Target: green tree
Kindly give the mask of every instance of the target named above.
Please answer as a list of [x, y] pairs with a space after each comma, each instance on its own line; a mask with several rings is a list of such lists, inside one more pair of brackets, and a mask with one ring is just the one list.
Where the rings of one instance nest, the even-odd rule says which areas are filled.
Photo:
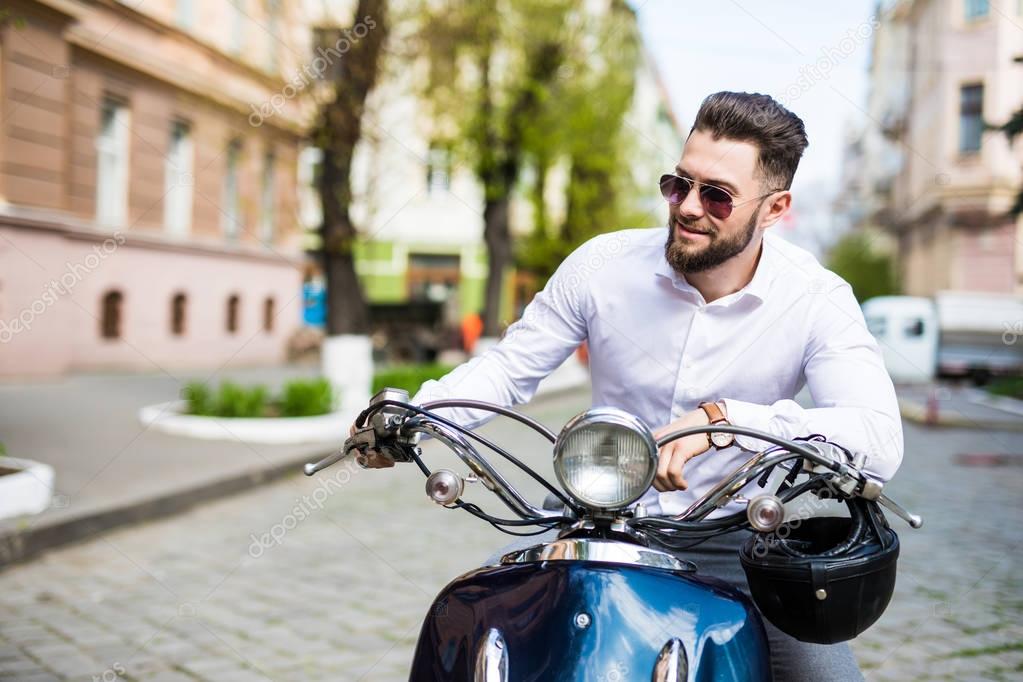
[[432, 105], [436, 129], [451, 132], [457, 158], [469, 160], [484, 191], [483, 220], [488, 259], [484, 317], [484, 334], [495, 336], [500, 333], [500, 309], [505, 271], [514, 262], [510, 228], [510, 205], [525, 164], [532, 158], [542, 176], [553, 157], [544, 148], [551, 143], [549, 108], [561, 93], [563, 68], [572, 54], [581, 51], [575, 3], [565, 0], [518, 0], [510, 4], [493, 0], [441, 0], [427, 4], [421, 37], [429, 73], [423, 93]]
[[[570, 55], [561, 90], [545, 112], [541, 129], [547, 134], [533, 141], [530, 151], [537, 173], [530, 193], [535, 220], [533, 233], [519, 246], [517, 264], [545, 280], [578, 245], [600, 232], [628, 225], [633, 217], [628, 209], [637, 190], [632, 185], [629, 151], [636, 146], [625, 127], [625, 119], [632, 102], [641, 48], [635, 15], [625, 2], [615, 1], [607, 13], [594, 18], [594, 25], [584, 27], [584, 32], [597, 40], [596, 54], [586, 51]], [[551, 225], [546, 213], [547, 171], [552, 158], [568, 158], [569, 180], [565, 190], [566, 215], [561, 225]]]
[[832, 248], [828, 260], [828, 268], [850, 283], [859, 303], [876, 296], [897, 294], [899, 290], [895, 269], [894, 260], [890, 254], [880, 252], [874, 245], [869, 235], [861, 230], [855, 230], [842, 237]]

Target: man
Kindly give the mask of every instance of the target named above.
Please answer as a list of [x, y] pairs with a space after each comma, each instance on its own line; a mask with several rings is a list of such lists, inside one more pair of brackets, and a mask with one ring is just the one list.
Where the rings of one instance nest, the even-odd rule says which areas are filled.
[[[560, 365], [584, 339], [588, 344], [594, 405], [617, 406], [641, 417], [658, 435], [720, 419], [790, 438], [819, 432], [856, 453], [865, 453], [868, 471], [883, 481], [893, 476], [903, 457], [902, 429], [893, 386], [849, 285], [808, 253], [767, 232], [790, 209], [792, 180], [807, 141], [802, 121], [767, 95], [723, 92], [709, 96], [700, 108], [677, 167], [661, 181], [669, 207], [668, 228], [626, 230], [596, 236], [570, 255], [497, 346], [438, 380], [425, 383], [413, 403], [445, 397], [475, 398], [511, 406], [529, 401], [541, 379]], [[720, 447], [700, 433], [662, 447], [654, 485], [641, 501], [651, 514], [677, 514], [764, 444], [742, 436]], [[798, 642], [767, 623], [776, 680], [862, 680], [848, 644], [825, 646]], [[749, 591], [736, 552], [746, 535], [736, 533], [685, 552], [704, 574], [715, 575]], [[486, 412], [459, 409], [439, 412], [470, 428], [487, 420]], [[806, 384], [816, 407], [806, 410], [791, 400]]]

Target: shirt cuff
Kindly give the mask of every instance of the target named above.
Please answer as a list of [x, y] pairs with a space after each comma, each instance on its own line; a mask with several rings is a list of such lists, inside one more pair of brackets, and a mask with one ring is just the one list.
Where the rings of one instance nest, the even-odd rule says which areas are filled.
[[[746, 427], [770, 433], [770, 424], [774, 413], [770, 406], [757, 404], [728, 398], [721, 400], [725, 405], [727, 422], [733, 425]], [[740, 448], [752, 452], [758, 452], [772, 445], [771, 443], [753, 437], [736, 434], [735, 441]]]

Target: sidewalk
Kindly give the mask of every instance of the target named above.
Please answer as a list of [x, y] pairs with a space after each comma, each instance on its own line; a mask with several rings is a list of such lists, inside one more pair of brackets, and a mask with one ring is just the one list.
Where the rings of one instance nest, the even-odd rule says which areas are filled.
[[994, 398], [979, 388], [942, 385], [903, 385], [896, 387], [903, 419], [919, 423], [947, 427], [1023, 431], [1023, 401]]
[[[48, 547], [79, 539], [117, 525], [174, 513], [204, 500], [219, 497], [295, 471], [302, 462], [330, 451], [329, 444], [290, 446], [251, 445], [235, 441], [202, 441], [165, 435], [143, 426], [136, 419], [139, 407], [176, 398], [181, 382], [167, 375], [111, 374], [103, 375], [75, 375], [47, 383], [0, 385], [0, 435], [9, 455], [45, 462], [57, 471], [52, 507], [39, 515], [0, 521], [0, 565], [26, 558]], [[230, 370], [217, 375], [216, 384], [225, 379], [248, 383], [263, 383], [275, 388], [288, 379], [315, 374], [315, 368], [280, 367]], [[183, 381], [209, 378], [198, 372], [180, 375]]]
[[[78, 540], [117, 526], [160, 517], [299, 472], [303, 463], [319, 459], [341, 444], [346, 434], [338, 434], [337, 443], [309, 444], [284, 446], [251, 444], [235, 440], [209, 441], [165, 435], [138, 423], [138, 408], [176, 398], [184, 381], [209, 379], [208, 373], [180, 373], [178, 379], [167, 375], [134, 374], [76, 375], [46, 383], [0, 385], [0, 438], [10, 456], [27, 458], [52, 465], [57, 473], [52, 507], [37, 516], [0, 520], [0, 567], [28, 558], [48, 548]], [[286, 366], [224, 370], [214, 380], [215, 385], [225, 380], [265, 384], [274, 390], [291, 378], [317, 376], [318, 368]], [[578, 387], [588, 381], [587, 372], [564, 366], [541, 384], [538, 397]]]

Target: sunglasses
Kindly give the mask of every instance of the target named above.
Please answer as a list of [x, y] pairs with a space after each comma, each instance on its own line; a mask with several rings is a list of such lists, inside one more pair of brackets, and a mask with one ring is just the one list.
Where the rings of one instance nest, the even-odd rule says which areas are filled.
[[728, 218], [735, 207], [766, 197], [775, 192], [784, 190], [776, 189], [757, 197], [742, 202], [736, 203], [733, 196], [726, 190], [716, 186], [698, 182], [690, 178], [671, 174], [666, 174], [660, 177], [660, 187], [662, 195], [670, 204], [681, 204], [686, 198], [694, 185], [698, 186], [699, 198], [704, 211], [715, 219], [722, 220]]

